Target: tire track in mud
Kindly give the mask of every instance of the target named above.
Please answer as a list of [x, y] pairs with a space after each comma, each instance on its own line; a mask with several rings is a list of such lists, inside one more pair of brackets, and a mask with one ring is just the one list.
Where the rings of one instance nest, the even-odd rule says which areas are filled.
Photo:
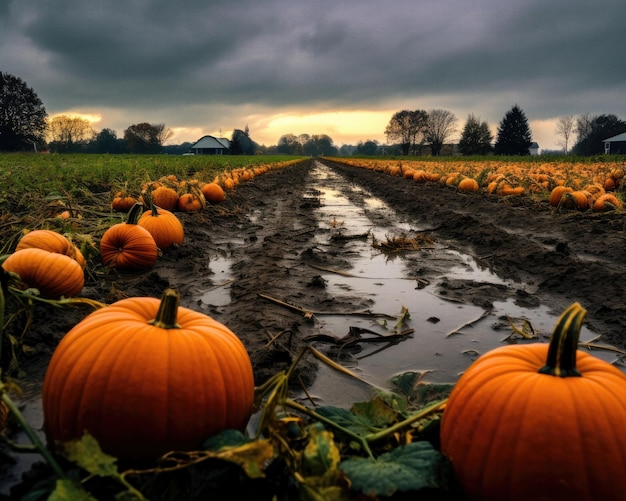
[[[336, 311], [354, 308], [359, 298], [329, 296], [320, 277], [320, 272], [310, 264], [323, 265], [331, 258], [335, 264], [341, 259], [341, 247], [318, 249], [315, 238], [324, 231], [314, 209], [320, 204], [319, 194], [311, 190], [309, 176], [315, 165], [313, 159], [292, 167], [276, 171], [237, 187], [229, 202], [231, 206], [238, 205], [243, 213], [236, 226], [219, 224], [212, 232], [214, 239], [227, 240], [225, 234], [230, 226], [234, 235], [244, 243], [228, 246], [228, 258], [232, 261], [231, 272], [233, 280], [230, 286], [231, 302], [211, 314], [231, 329], [244, 341], [252, 359], [257, 385], [280, 371], [290, 367], [294, 359], [307, 344], [303, 339], [317, 333], [319, 328], [317, 320], [260, 296], [262, 294], [307, 310], [320, 311]], [[305, 356], [296, 370], [297, 377], [307, 386], [314, 380], [317, 363], [311, 356]]]

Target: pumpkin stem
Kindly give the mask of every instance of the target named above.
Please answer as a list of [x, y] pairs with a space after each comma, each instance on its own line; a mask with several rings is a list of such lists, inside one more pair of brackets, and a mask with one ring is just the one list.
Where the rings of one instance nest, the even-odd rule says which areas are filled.
[[177, 321], [177, 316], [180, 300], [180, 296], [178, 292], [172, 289], [168, 288], [164, 292], [155, 318], [149, 322], [152, 325], [165, 329], [172, 329], [181, 328]]
[[580, 332], [584, 318], [587, 312], [579, 303], [575, 302], [565, 310], [559, 318], [554, 328], [550, 341], [546, 364], [537, 372], [560, 377], [581, 377], [581, 373], [576, 367], [576, 356]]
[[137, 224], [139, 218], [143, 211], [143, 203], [136, 202], [130, 209], [128, 213], [126, 223], [129, 224]]

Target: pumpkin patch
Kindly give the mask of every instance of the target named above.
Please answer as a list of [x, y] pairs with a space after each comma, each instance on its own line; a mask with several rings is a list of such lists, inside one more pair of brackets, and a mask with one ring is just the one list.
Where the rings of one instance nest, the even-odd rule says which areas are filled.
[[[188, 492], [200, 485], [234, 492], [246, 488], [245, 498], [261, 498], [264, 492], [287, 499], [287, 491], [313, 492], [321, 499], [333, 499], [334, 494], [361, 499], [429, 498], [457, 499], [457, 482], [471, 493], [461, 472], [449, 477], [440, 434], [443, 414], [456, 405], [447, 397], [457, 376], [493, 344], [524, 346], [548, 339], [542, 325], [553, 293], [580, 296], [590, 307], [590, 330], [579, 344], [581, 354], [601, 354], [623, 373], [620, 337], [607, 337], [607, 328], [620, 333], [621, 245], [622, 208], [610, 200], [603, 211], [592, 208], [606, 193], [602, 179], [558, 177], [544, 165], [521, 168], [516, 160], [485, 160], [481, 166], [435, 160], [414, 165], [397, 159], [388, 173], [333, 164], [330, 175], [318, 160], [263, 176], [264, 167], [216, 172], [164, 167], [172, 158], [151, 158], [155, 170], [137, 168], [141, 178], [130, 182], [118, 175], [114, 182], [139, 199], [135, 222], [163, 218], [163, 209], [150, 201], [157, 186], [171, 186], [179, 196], [211, 185], [234, 184], [222, 201], [191, 212], [167, 211], [186, 227], [180, 243], [157, 243], [157, 232], [150, 232], [157, 248], [155, 264], [120, 274], [99, 256], [105, 233], [122, 219], [127, 226], [135, 217], [123, 217], [108, 205], [116, 188], [88, 181], [100, 191], [85, 197], [81, 190], [66, 190], [65, 206], [84, 219], [56, 220], [54, 213], [3, 214], [6, 260], [23, 236], [45, 226], [81, 245], [87, 257], [83, 271], [86, 286], [74, 297], [45, 298], [11, 274], [2, 274], [6, 302], [3, 375], [18, 368], [27, 372], [55, 348], [55, 362], [46, 385], [46, 443], [61, 467], [42, 474], [47, 494], [71, 487], [98, 499], [102, 493], [151, 499], [211, 499], [212, 490]], [[184, 445], [182, 436], [170, 438], [160, 416], [166, 415], [177, 431], [201, 414], [215, 415], [203, 407], [205, 384], [196, 356], [202, 349], [168, 335], [183, 330], [181, 307], [174, 323], [157, 321], [158, 310], [136, 327], [117, 307], [130, 299], [137, 312], [169, 287], [181, 288], [185, 302], [239, 335], [258, 383], [245, 418]], [[519, 383], [505, 396], [512, 408], [500, 412], [501, 422], [512, 424], [519, 413], [527, 420], [539, 413], [530, 432], [537, 443], [553, 433], [549, 419], [563, 420], [562, 413], [530, 412], [516, 393]], [[582, 431], [571, 431], [565, 443], [586, 446], [590, 436], [604, 447], [603, 455], [586, 448], [585, 456], [606, 463], [616, 422], [598, 420]], [[358, 399], [370, 366], [380, 361], [398, 374], [372, 388], [372, 395], [339, 409], [328, 403], [327, 394], [338, 394], [342, 403]], [[588, 209], [550, 203], [547, 197], [558, 181], [586, 194]], [[386, 302], [405, 294], [403, 286], [388, 294], [388, 283], [404, 280], [423, 302], [409, 299], [401, 319]], [[523, 459], [498, 456], [494, 464], [483, 463], [482, 473], [497, 479], [510, 461], [514, 471], [526, 469]], [[379, 218], [368, 233], [353, 231], [353, 206]], [[488, 428], [501, 424], [485, 417], [473, 421], [473, 434], [492, 444], [497, 437]], [[173, 343], [143, 342], [134, 334], [159, 325]], [[121, 439], [104, 425], [72, 425], [94, 413], [120, 430]], [[131, 389], [150, 396], [148, 379], [167, 392], [144, 403]], [[348, 266], [388, 259], [381, 273]], [[190, 393], [197, 396], [192, 412], [174, 411]], [[219, 376], [233, 371], [232, 357], [222, 355]], [[105, 323], [92, 322], [91, 307], [110, 314]], [[531, 478], [547, 492], [551, 492], [536, 471], [529, 468]], [[588, 488], [609, 499], [613, 494], [592, 483]], [[333, 180], [323, 190], [306, 179]], [[9, 407], [8, 431], [19, 427]], [[159, 355], [141, 356], [137, 348], [156, 349]], [[577, 483], [571, 498], [578, 499], [586, 487]], [[100, 335], [89, 337], [82, 327], [86, 322]], [[607, 396], [585, 398], [598, 408]], [[163, 371], [162, 351], [175, 369]], [[339, 328], [326, 329], [328, 312], [336, 322]], [[450, 266], [458, 252], [465, 259], [457, 268]], [[175, 386], [169, 387], [159, 372], [168, 372]], [[619, 203], [624, 192], [618, 187], [610, 191]], [[600, 477], [586, 462], [578, 467]], [[336, 366], [358, 373], [354, 381], [342, 370]], [[373, 293], [360, 292], [365, 282], [373, 287]], [[84, 332], [84, 345], [70, 332]], [[554, 366], [545, 352], [541, 366]], [[130, 403], [110, 404], [115, 395]], [[1, 381], [0, 394], [13, 396]], [[493, 270], [503, 282], [490, 283]], [[172, 440], [156, 450], [159, 439]], [[135, 401], [150, 412], [141, 415]], [[222, 415], [236, 415], [236, 405]], [[318, 350], [301, 351], [304, 343]], [[577, 452], [566, 446], [568, 459]], [[71, 366], [77, 377], [63, 373]], [[559, 366], [558, 373], [574, 372]]]

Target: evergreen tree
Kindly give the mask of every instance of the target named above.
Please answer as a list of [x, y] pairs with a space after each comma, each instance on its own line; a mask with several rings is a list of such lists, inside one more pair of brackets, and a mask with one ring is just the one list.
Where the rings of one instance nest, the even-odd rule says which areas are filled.
[[516, 103], [505, 116], [500, 123], [495, 144], [494, 151], [496, 155], [530, 155], [529, 148], [532, 142], [532, 137], [526, 116]]
[[247, 124], [244, 131], [238, 129], [234, 129], [231, 138], [231, 155], [255, 155], [258, 145], [250, 138], [248, 125]]
[[472, 114], [470, 114], [464, 127], [459, 145], [459, 150], [462, 155], [484, 155], [489, 153], [492, 149], [491, 145], [493, 137], [486, 121], [482, 122]]

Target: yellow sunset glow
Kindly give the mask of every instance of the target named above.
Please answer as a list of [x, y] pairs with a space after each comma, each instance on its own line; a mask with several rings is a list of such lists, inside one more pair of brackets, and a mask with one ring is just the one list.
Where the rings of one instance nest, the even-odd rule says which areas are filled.
[[69, 112], [56, 113], [49, 118], [53, 119], [61, 116], [65, 116], [71, 118], [79, 118], [85, 120], [89, 122], [93, 125], [98, 123], [102, 121], [102, 115], [97, 113], [87, 113], [68, 111]]
[[267, 144], [275, 144], [280, 137], [286, 134], [325, 134], [332, 138], [335, 144], [350, 143], [371, 139], [384, 142], [385, 138], [384, 133], [385, 128], [394, 112], [389, 110], [381, 111], [362, 111], [346, 111], [300, 114], [296, 113], [275, 115], [265, 119], [259, 131], [267, 140]]

